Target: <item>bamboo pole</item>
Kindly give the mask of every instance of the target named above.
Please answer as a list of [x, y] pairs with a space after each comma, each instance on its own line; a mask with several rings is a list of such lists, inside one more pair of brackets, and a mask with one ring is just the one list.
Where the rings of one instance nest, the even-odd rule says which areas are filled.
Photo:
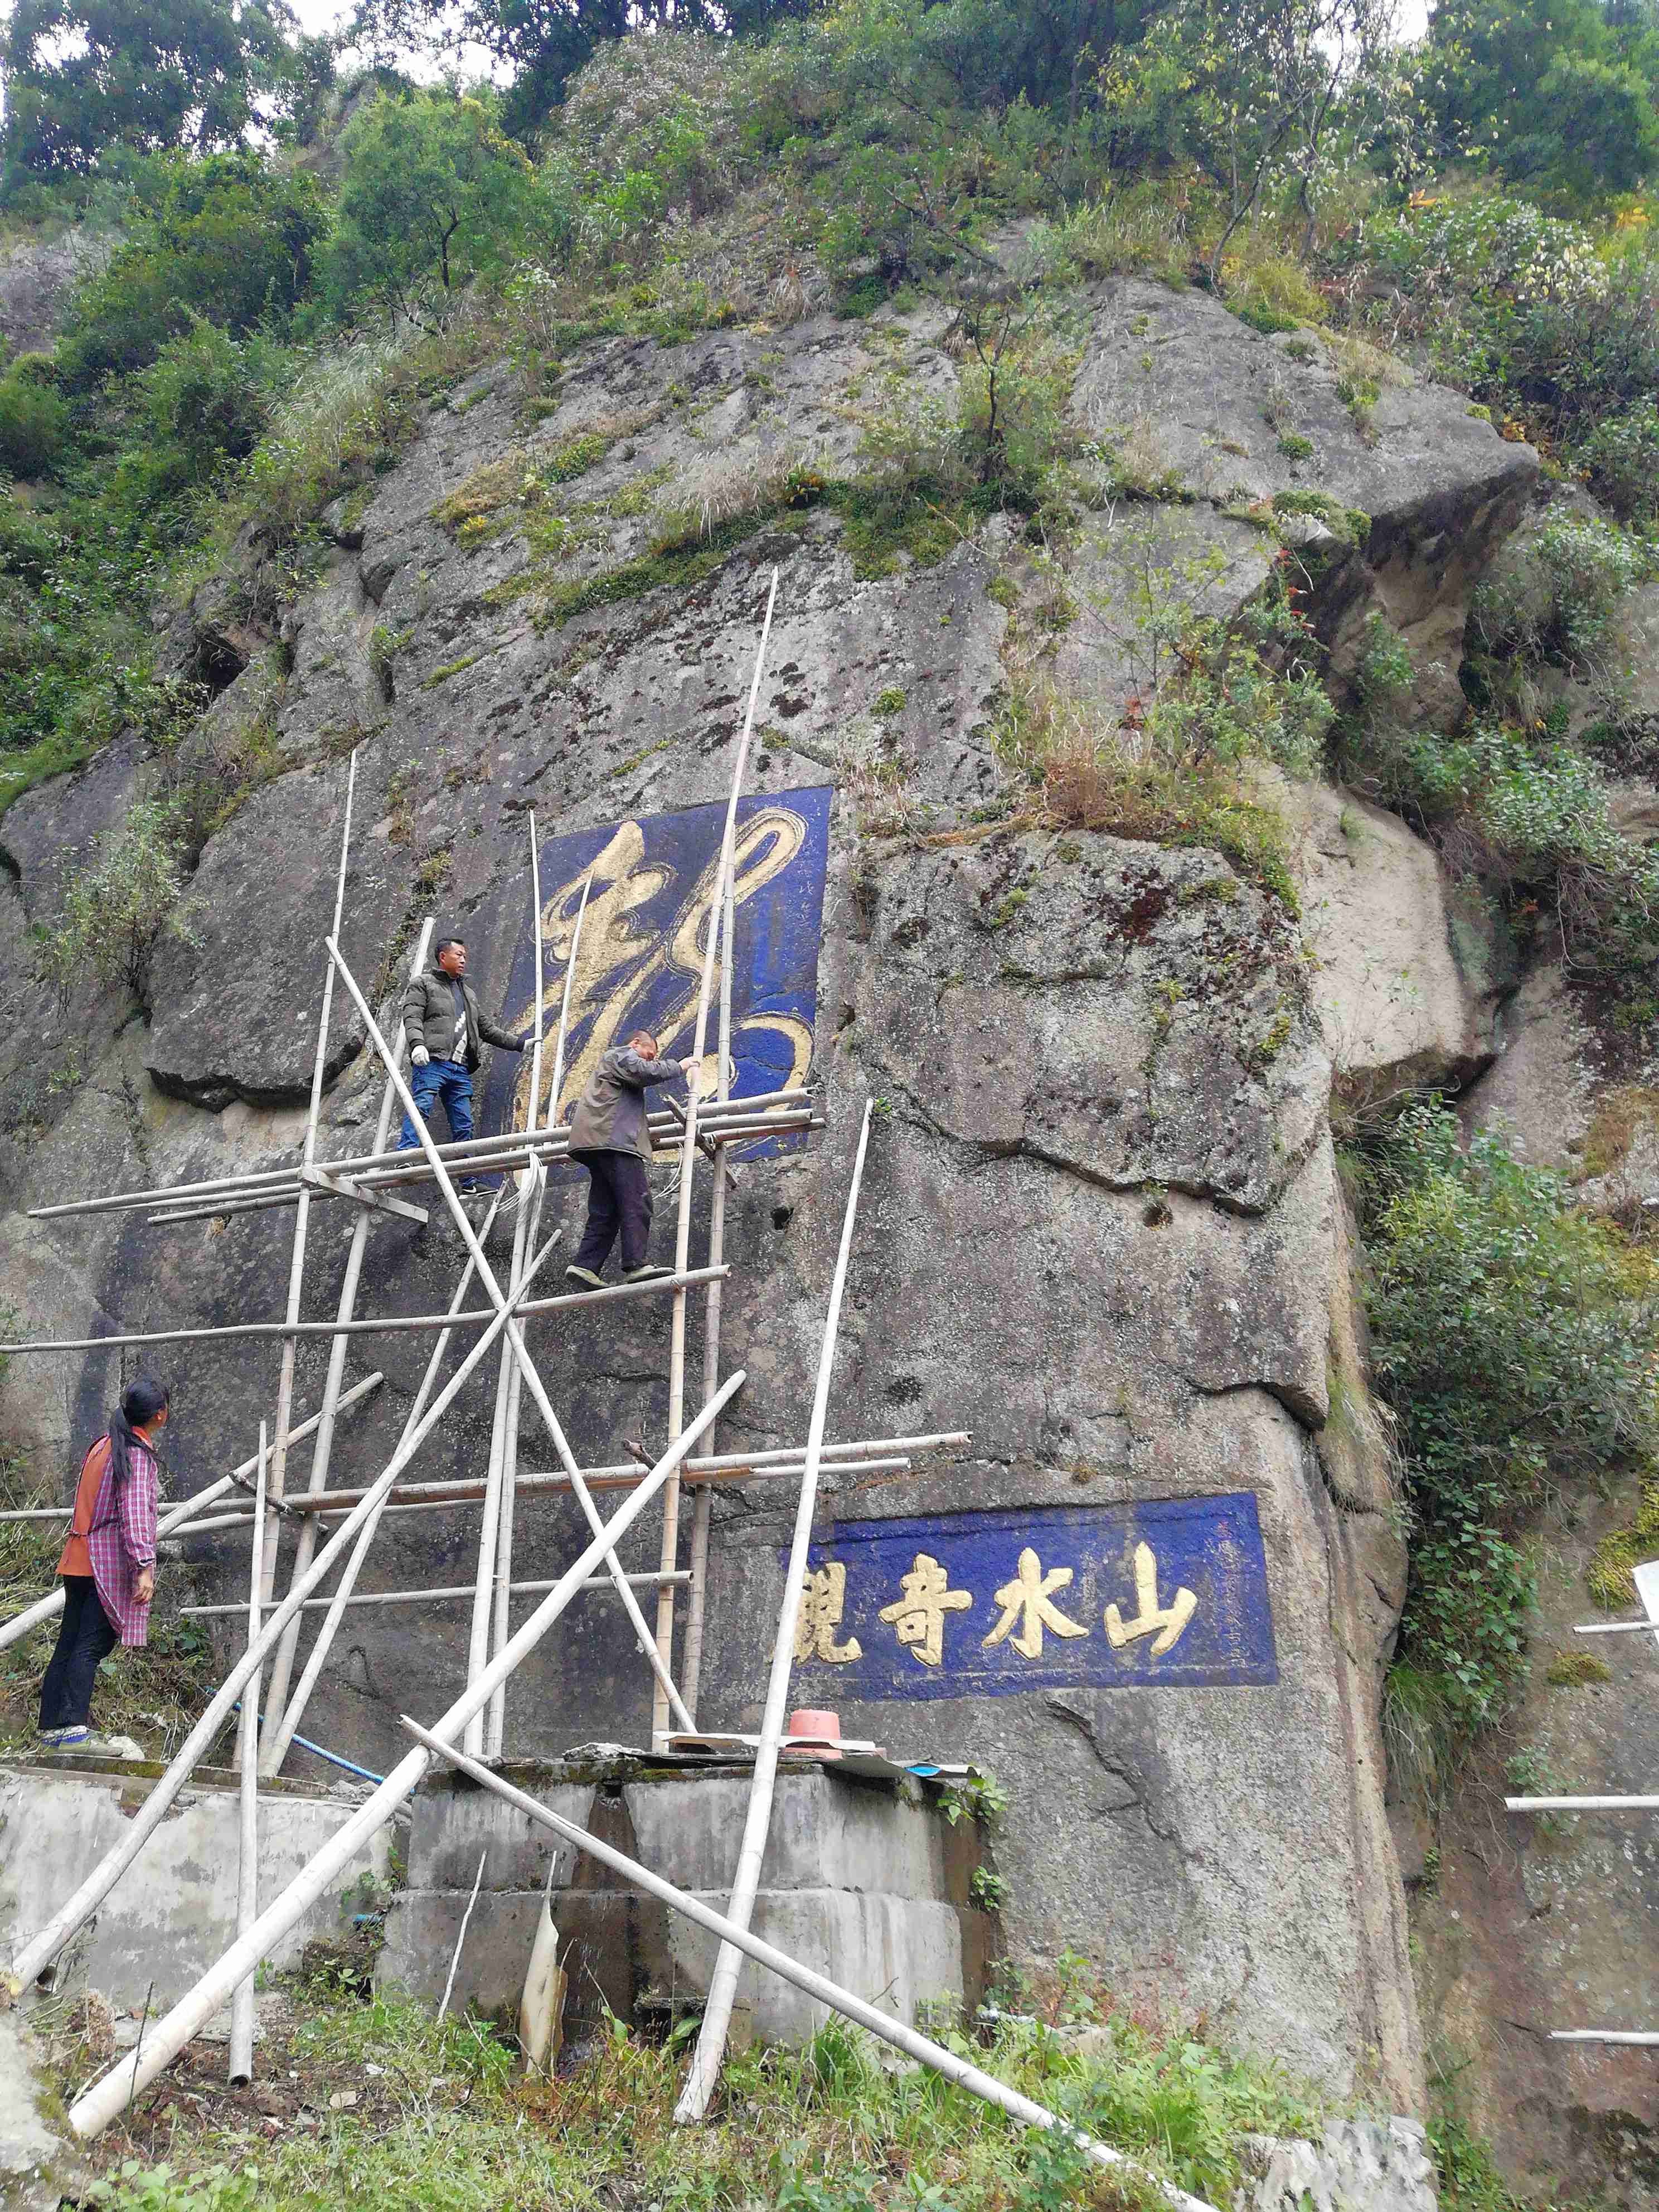
[[[780, 1746], [785, 1729], [794, 1644], [817, 1498], [823, 1436], [839, 1324], [870, 1132], [872, 1102], [866, 1100], [845, 1208], [840, 1245], [830, 1293], [810, 1421], [807, 1449], [746, 1816], [729, 1907], [729, 1919], [740, 1929], [750, 1926], [769, 1834]], [[723, 1944], [715, 1963], [694, 2055], [674, 2116], [681, 2124], [703, 2118], [720, 2075], [744, 1953], [729, 1941]]]
[[[241, 1698], [238, 1751], [240, 1804], [237, 1932], [244, 1935], [258, 1916], [258, 1718], [260, 1706], [261, 1670], [257, 1665]], [[254, 1976], [251, 1972], [233, 1992], [228, 2076], [229, 2087], [241, 2087], [252, 2079], [254, 2023]], [[262, 1521], [267, 1477], [267, 1431], [264, 1421], [260, 1422], [258, 1465], [247, 1613], [249, 1649], [258, 1638], [261, 1618], [261, 1547], [258, 1534]]]
[[[595, 1535], [605, 1527], [525, 1343], [522, 1327], [490, 1266], [443, 1163], [438, 1159], [423, 1121], [415, 1121], [441, 1193], [464, 1243], [475, 1257], [479, 1279], [504, 1320], [506, 1335], [533, 1402], [571, 1481], [573, 1490]], [[690, 1717], [650, 1636], [650, 1632], [615, 1553], [607, 1553], [606, 1564], [647, 1660], [676, 1714], [690, 1727]], [[337, 944], [330, 939], [329, 952], [375, 1047], [412, 1112], [412, 1103], [400, 1072], [387, 1054], [385, 1041]]]
[[[0, 1345], [0, 1357], [20, 1352], [59, 1352], [115, 1349], [167, 1343], [271, 1339], [291, 1335], [301, 1340], [392, 1334], [425, 1333], [453, 1326], [489, 1324], [498, 1316], [489, 1308], [452, 1315], [377, 1317], [343, 1323], [337, 1322], [299, 1322], [290, 1329], [285, 1322], [247, 1323], [18, 1346]], [[643, 1282], [609, 1285], [602, 1291], [564, 1293], [523, 1304], [520, 1319], [579, 1305], [596, 1306], [602, 1301], [645, 1294], [659, 1294], [703, 1284], [729, 1269], [704, 1268]]]
[[[698, 1487], [694, 1505], [684, 1672], [685, 1700], [695, 1715], [698, 1704], [704, 1634], [707, 1574], [713, 1498], [713, 1488], [706, 1485]], [[730, 1097], [732, 975], [735, 954], [735, 902], [733, 887], [728, 878], [723, 907], [716, 1103], [725, 1104]], [[722, 1285], [716, 1280], [706, 1292], [703, 1352], [703, 1395], [706, 1400], [719, 1384]], [[731, 1170], [719, 1154], [711, 1193], [708, 1260], [714, 1266], [723, 1263], [726, 1190]]]
[[[318, 1598], [305, 1600], [302, 1611], [318, 1611], [338, 1602], [348, 1607], [371, 1607], [471, 1599], [475, 1592], [474, 1582], [453, 1585], [367, 1592], [355, 1591], [343, 1600]], [[239, 1603], [191, 1606], [178, 1608], [181, 1615], [195, 1618], [217, 1617], [242, 1611]], [[514, 1583], [511, 1593], [513, 1596], [544, 1593], [556, 1585], [553, 1578]], [[654, 1587], [659, 1579], [656, 1571], [630, 1572], [625, 1578], [635, 1588]], [[591, 1577], [583, 1586], [586, 1590], [614, 1594], [614, 1584], [607, 1575]], [[682, 1571], [676, 1577], [681, 1583], [689, 1580], [689, 1575]]]
[[[297, 1194], [297, 1168], [285, 1167], [173, 1186], [161, 1186], [29, 1209], [26, 1218], [41, 1219], [71, 1218], [193, 1200], [228, 1200], [276, 1193], [289, 1188]], [[527, 1139], [524, 1132], [506, 1132], [463, 1141], [447, 1140], [438, 1150], [451, 1164], [489, 1166], [489, 1153], [526, 1146], [542, 1152], [556, 1152], [566, 1139], [561, 1130]], [[395, 1179], [398, 1170], [409, 1166], [409, 1152], [395, 1149], [331, 1161], [329, 1173], [376, 1184], [381, 1176]], [[744, 1115], [764, 1109], [797, 1108], [810, 1103], [810, 1093], [795, 1087], [732, 1101], [732, 1115]], [[656, 1133], [671, 1133], [676, 1126], [676, 1116], [665, 1108], [647, 1116], [648, 1124]]]
[[1659, 1622], [1652, 1620], [1592, 1624], [1576, 1626], [1573, 1632], [1581, 1635], [1608, 1635], [1647, 1632], [1659, 1636]]
[[[276, 1717], [270, 1728], [270, 1756], [279, 1767], [296, 1734], [325, 1663], [362, 1566], [366, 1559], [392, 1491], [389, 1491], [363, 1522], [298, 1682], [284, 1711]], [[406, 1442], [421, 1419], [451, 1341], [451, 1332], [444, 1331], [436, 1340], [404, 1425], [398, 1449]], [[452, 1306], [458, 1310], [471, 1283], [475, 1265], [470, 1256], [452, 1298]], [[486, 1234], [494, 1219], [499, 1199], [486, 1218]], [[550, 1250], [552, 1242], [537, 1258], [538, 1266]]]
[[[431, 1753], [419, 1747], [412, 1749], [255, 1922], [153, 2028], [140, 2049], [115, 2064], [77, 2099], [69, 2113], [71, 2128], [83, 2140], [95, 2136], [178, 2054], [260, 1957], [269, 1955], [292, 1926], [403, 1803], [430, 1765]], [[444, 1741], [459, 1734], [473, 1711], [486, 1702], [497, 1680], [510, 1677], [563, 1613], [590, 1572], [607, 1556], [654, 1498], [684, 1454], [746, 1378], [739, 1370], [654, 1466], [651, 1479], [625, 1501], [520, 1629], [477, 1683], [466, 1687], [434, 1726], [434, 1736]]]
[[437, 2016], [441, 2025], [446, 2015], [468, 1928], [477, 1901], [487, 1859], [487, 1848], [481, 1854], [474, 1884], [458, 1936]]
[[[486, 1497], [480, 1531], [475, 1597], [469, 1647], [469, 1680], [474, 1679], [504, 1638], [496, 1630], [507, 1613], [505, 1584], [511, 1579], [512, 1512], [508, 1494], [516, 1463], [519, 1369], [507, 1342], [503, 1341], [492, 1429]], [[533, 810], [528, 817], [532, 890], [535, 1000], [534, 1041], [530, 1089], [525, 1113], [526, 1132], [534, 1131], [538, 1117], [544, 1012], [544, 950], [538, 849]], [[519, 1174], [519, 1210], [509, 1278], [515, 1295], [527, 1236], [538, 1216], [538, 1170], [533, 1164]], [[465, 1740], [471, 1750], [486, 1749], [491, 1714], [486, 1710], [469, 1723]]]
[[[511, 1632], [509, 1604], [519, 1478], [520, 1410], [522, 1376], [514, 1364], [508, 1387], [491, 1649], [495, 1652], [505, 1647]], [[592, 880], [591, 867], [584, 879], [562, 988], [551, 1088], [542, 1119], [546, 1130], [556, 1128], [567, 1051], [569, 1011], [586, 909]], [[483, 1743], [487, 1756], [500, 1756], [504, 1741], [507, 1687], [504, 1680], [492, 1696], [485, 1717]], [[538, 1226], [546, 1197], [547, 1171], [544, 1163], [532, 1167], [532, 1188], [528, 1199], [534, 1224]], [[540, 992], [544, 956], [538, 861], [535, 867], [537, 908], [538, 1028], [542, 1019]], [[539, 1061], [533, 1073], [527, 1126], [534, 1128], [540, 1109]]]
[[[737, 1455], [729, 1462], [682, 1468], [682, 1482], [687, 1488], [771, 1480], [799, 1480], [805, 1461], [799, 1450], [791, 1460], [759, 1465]], [[399, 1485], [386, 1510], [459, 1510], [483, 1500], [486, 1485], [481, 1478], [459, 1478], [426, 1484]], [[630, 1462], [582, 1469], [583, 1480], [595, 1491], [632, 1488], [647, 1472], [642, 1462]], [[360, 1489], [328, 1492], [320, 1501], [301, 1492], [286, 1502], [287, 1512], [333, 1517], [347, 1510], [364, 1494]], [[902, 1475], [911, 1471], [914, 1462], [903, 1455], [848, 1461], [826, 1456], [825, 1468], [839, 1474]], [[571, 1479], [562, 1471], [536, 1471], [519, 1476], [522, 1495], [531, 1498], [569, 1493]], [[246, 1512], [203, 1524], [208, 1527], [246, 1526]]]
[[1659, 2033], [1589, 2029], [1549, 2032], [1551, 2040], [1644, 2047], [1659, 2046]]
[[[778, 586], [778, 570], [774, 568], [744, 720], [734, 763], [708, 916], [691, 1054], [687, 1073], [687, 1098], [682, 1140], [674, 1273], [683, 1276], [687, 1269], [699, 1119], [698, 1104], [714, 960], [726, 886], [732, 872], [737, 815]], [[670, 1438], [678, 1435], [684, 1415], [687, 1307], [685, 1295], [677, 1292], [672, 1307], [668, 1420]], [[665, 1676], [672, 1671], [674, 1619], [674, 1587], [665, 1584], [658, 1599], [655, 1647]], [[672, 1481], [665, 1491], [660, 1564], [665, 1572], [677, 1565], [678, 1544], [678, 1484]], [[660, 1745], [667, 1729], [668, 1703], [660, 1693], [653, 1701], [653, 1741]]]
[[511, 1317], [505, 1309], [484, 1329], [415, 1430], [410, 1432], [369, 1492], [319, 1551], [305, 1576], [295, 1581], [268, 1617], [253, 1647], [235, 1662], [203, 1714], [119, 1838], [45, 1927], [19, 1948], [13, 1960], [12, 1974], [21, 1984], [35, 1979], [99, 1905], [164, 1818], [200, 1758], [216, 1736], [255, 1664], [273, 1648], [293, 1613], [322, 1581], [448, 1408]]
[[[478, 1544], [465, 1680], [474, 1681], [488, 1662], [493, 1619], [507, 1416], [511, 1380], [516, 1370], [507, 1339], [504, 1335], [500, 1355]], [[509, 1280], [514, 1295], [519, 1294], [526, 1235], [529, 1225], [529, 1209], [521, 1201], [516, 1221]], [[470, 1751], [482, 1752], [484, 1747], [484, 1717], [481, 1712], [469, 1722], [465, 1741]]]
[[1505, 1809], [1518, 1813], [1636, 1811], [1647, 1812], [1659, 1811], [1659, 1796], [1561, 1795], [1554, 1796], [1505, 1796]]
[[[274, 1443], [270, 1458], [266, 1490], [268, 1507], [261, 1581], [261, 1599], [268, 1601], [273, 1595], [280, 1549], [280, 1518], [274, 1509], [284, 1495], [298, 1343], [291, 1332], [283, 1340], [276, 1408]], [[332, 969], [325, 971], [305, 1134], [301, 1152], [301, 1170], [309, 1169], [314, 1162], [333, 995]], [[303, 1182], [295, 1212], [285, 1319], [290, 1328], [299, 1321], [308, 1237], [311, 1188]], [[331, 936], [337, 940], [341, 930], [349, 864], [357, 754], [354, 749], [349, 763]], [[257, 1720], [251, 1741], [257, 1746]]]
[[[261, 1771], [270, 1778], [280, 1773], [281, 1759], [276, 1743], [287, 1703], [301, 1621], [297, 1614], [276, 1652], [267, 1696], [267, 1713], [261, 1748]], [[336, 1412], [343, 1383], [348, 1343], [344, 1336], [336, 1336], [331, 1343], [312, 1470], [313, 1486], [325, 1487], [331, 1455]], [[354, 1315], [373, 1214], [362, 1209], [354, 1223], [337, 1311], [337, 1320], [348, 1322]], [[313, 1553], [319, 1523], [307, 1518], [296, 1541], [292, 1574], [303, 1574]], [[374, 1141], [376, 1150], [383, 1148], [390, 1133], [391, 1112], [395, 1095], [389, 1082], [383, 1085]], [[434, 925], [433, 916], [423, 921], [411, 962], [410, 977], [419, 975], [424, 963]], [[400, 1027], [397, 1048], [401, 1052], [404, 1042]]]
[[1174, 2212], [1216, 2212], [1206, 2201], [1189, 2195], [1132, 2158], [1102, 2142], [894, 2017], [808, 1968], [648, 1869], [561, 1816], [405, 1717], [402, 1724], [430, 1755], [447, 1762], [524, 1814], [618, 1874], [628, 1882], [752, 1959], [819, 2002], [1031, 2130], [1057, 2130], [1070, 2138], [1090, 2160], [1153, 2192]]
[[[258, 1458], [245, 1461], [238, 1468], [173, 1507], [158, 1520], [157, 1538], [197, 1533], [189, 1517], [231, 1488], [238, 1478], [254, 1471]], [[60, 1587], [0, 1626], [0, 1650], [6, 1648], [63, 1612], [66, 1595]], [[377, 1370], [356, 1386], [341, 1401], [342, 1410], [368, 1395], [384, 1378]], [[294, 1441], [299, 1441], [314, 1432], [319, 1416], [313, 1416], [294, 1431]], [[45, 1509], [54, 1515], [72, 1516], [73, 1504], [61, 1509]], [[239, 1515], [236, 1518], [244, 1523], [246, 1516]], [[209, 1522], [210, 1527], [228, 1523]]]

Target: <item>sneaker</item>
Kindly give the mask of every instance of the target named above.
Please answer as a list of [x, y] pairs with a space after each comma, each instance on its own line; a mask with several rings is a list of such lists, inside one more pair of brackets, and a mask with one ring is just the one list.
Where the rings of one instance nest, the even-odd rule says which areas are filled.
[[83, 1724], [44, 1732], [40, 1740], [44, 1747], [58, 1750], [85, 1747], [91, 1740], [92, 1732], [88, 1725]]
[[624, 1269], [623, 1279], [630, 1284], [668, 1277], [673, 1272], [665, 1266], [647, 1262], [630, 1269]]
[[564, 1271], [566, 1279], [577, 1284], [586, 1289], [597, 1291], [605, 1287], [603, 1277], [592, 1271], [573, 1262]]
[[[65, 1739], [76, 1732], [67, 1726], [37, 1730], [36, 1738], [37, 1745], [42, 1748], [55, 1748], [60, 1746]], [[78, 1733], [83, 1736], [86, 1732], [83, 1729]]]

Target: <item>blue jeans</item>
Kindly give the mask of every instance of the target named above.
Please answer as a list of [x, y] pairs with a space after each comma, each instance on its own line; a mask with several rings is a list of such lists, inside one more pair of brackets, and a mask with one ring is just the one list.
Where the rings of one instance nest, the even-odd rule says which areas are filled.
[[[441, 1099], [447, 1117], [453, 1140], [464, 1143], [473, 1136], [471, 1077], [463, 1065], [451, 1060], [433, 1060], [410, 1070], [410, 1087], [422, 1119], [429, 1124], [434, 1100]], [[398, 1150], [415, 1148], [420, 1141], [407, 1114], [402, 1124]]]

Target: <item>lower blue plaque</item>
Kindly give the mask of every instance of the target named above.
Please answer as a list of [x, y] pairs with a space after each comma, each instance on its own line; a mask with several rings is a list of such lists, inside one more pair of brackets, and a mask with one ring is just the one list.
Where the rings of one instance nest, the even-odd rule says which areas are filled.
[[1107, 1505], [1001, 1510], [841, 1524], [811, 1551], [793, 1656], [813, 1694], [867, 1700], [1008, 1694], [1049, 1688], [1272, 1685], [1279, 1680], [1262, 1542], [1253, 1492]]

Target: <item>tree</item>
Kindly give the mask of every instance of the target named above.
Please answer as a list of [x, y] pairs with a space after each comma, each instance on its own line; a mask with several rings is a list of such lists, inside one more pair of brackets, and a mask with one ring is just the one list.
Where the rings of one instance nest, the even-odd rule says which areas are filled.
[[1430, 92], [1443, 150], [1449, 155], [1473, 153], [1516, 181], [1591, 196], [1600, 191], [1632, 190], [1659, 162], [1659, 118], [1656, 118], [1653, 70], [1659, 63], [1650, 24], [1626, 14], [1613, 24], [1594, 0], [1441, 0], [1429, 20]]
[[415, 316], [476, 274], [511, 265], [533, 225], [535, 179], [524, 152], [504, 136], [482, 100], [431, 91], [404, 98], [378, 97], [356, 116], [343, 137], [344, 167], [337, 208], [336, 228], [324, 272], [324, 290], [339, 313], [365, 299], [377, 299], [398, 313]]
[[145, 368], [171, 337], [182, 335], [199, 316], [239, 336], [264, 321], [290, 315], [309, 289], [313, 254], [328, 226], [327, 209], [315, 179], [302, 170], [281, 168], [258, 153], [246, 151], [193, 161], [176, 153], [143, 165], [130, 198], [126, 240], [103, 270], [78, 286], [58, 353], [59, 369], [70, 383], [85, 389], [106, 374]]
[[204, 152], [236, 145], [259, 115], [261, 96], [277, 97], [301, 72], [292, 16], [283, 0], [16, 0], [1, 52], [6, 83], [5, 162], [9, 171], [86, 173], [115, 145], [145, 153], [184, 146]]

